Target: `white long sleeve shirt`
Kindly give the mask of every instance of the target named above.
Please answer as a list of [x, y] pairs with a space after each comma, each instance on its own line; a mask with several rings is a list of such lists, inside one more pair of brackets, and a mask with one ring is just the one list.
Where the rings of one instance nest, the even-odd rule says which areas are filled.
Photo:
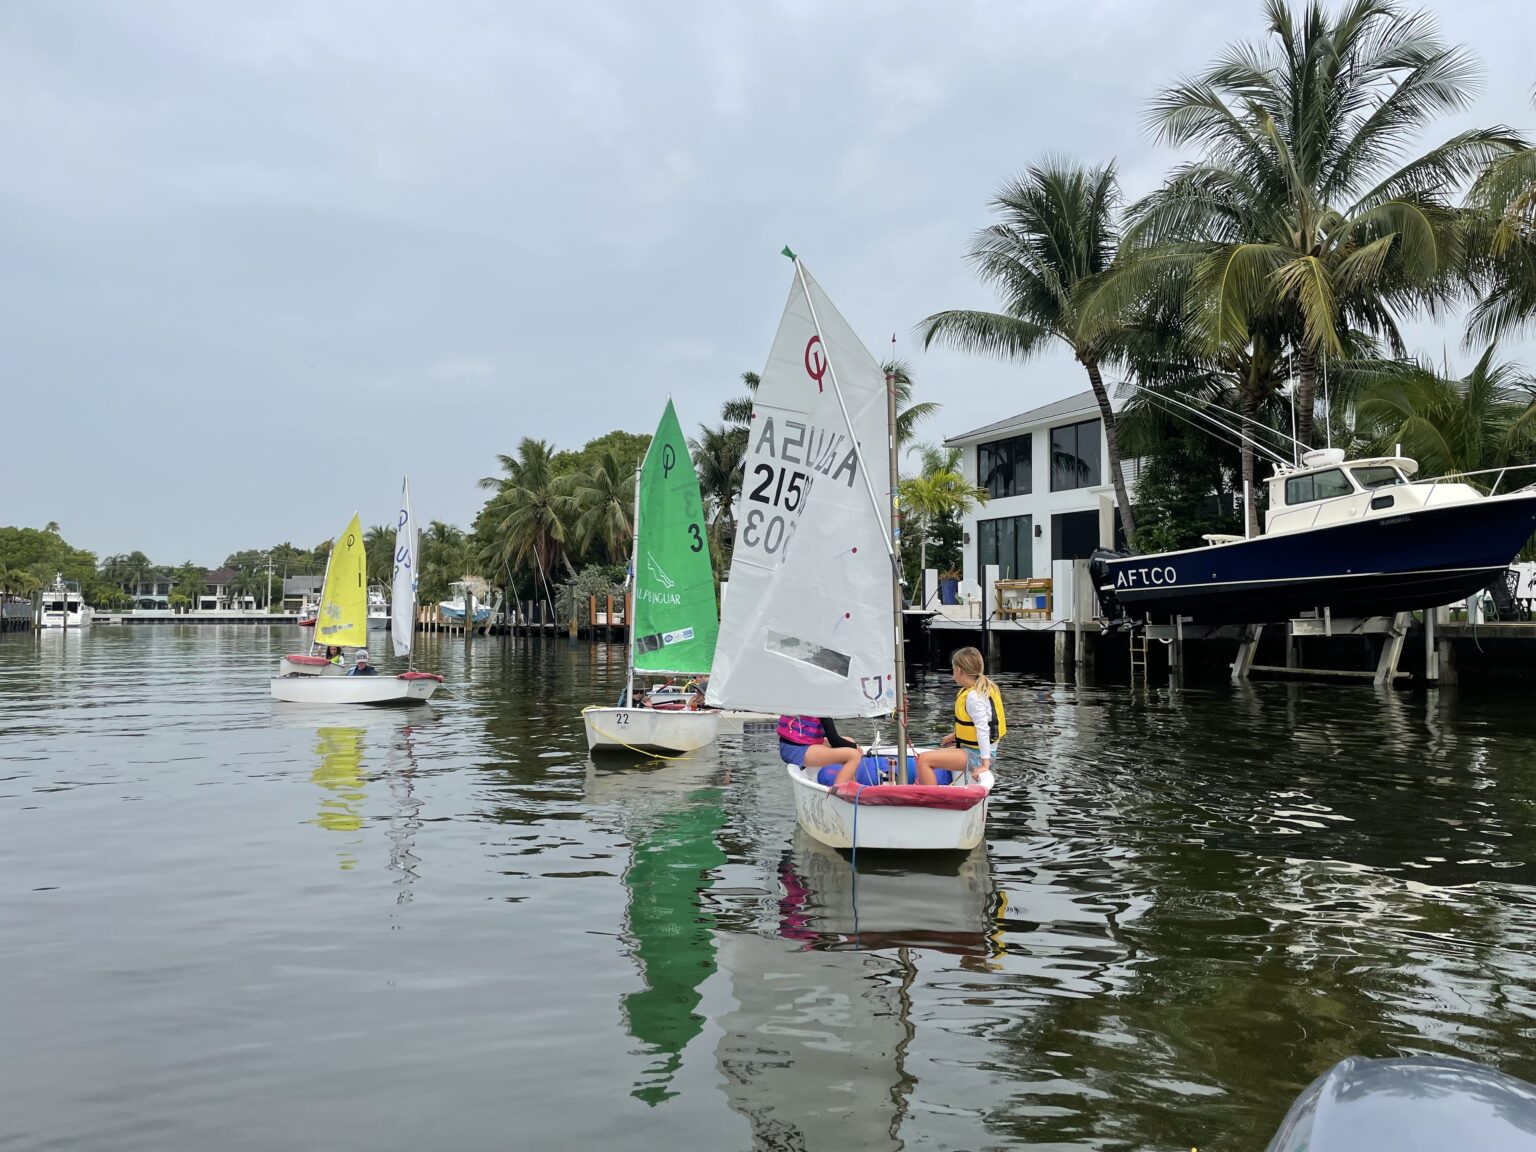
[[990, 727], [994, 716], [989, 695], [972, 690], [967, 693], [966, 702], [966, 709], [977, 734], [978, 753], [983, 761], [990, 761], [994, 755], [990, 735]]

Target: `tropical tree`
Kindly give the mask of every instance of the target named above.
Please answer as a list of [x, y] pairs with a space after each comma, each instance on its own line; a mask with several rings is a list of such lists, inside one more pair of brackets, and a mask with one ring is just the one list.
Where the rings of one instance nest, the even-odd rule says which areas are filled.
[[1187, 316], [1194, 345], [1211, 356], [1246, 346], [1259, 331], [1279, 332], [1296, 353], [1299, 440], [1311, 444], [1320, 358], [1345, 355], [1348, 329], [1363, 330], [1403, 353], [1398, 318], [1448, 295], [1460, 262], [1460, 240], [1448, 199], [1460, 184], [1523, 143], [1505, 128], [1469, 129], [1404, 162], [1402, 158], [1438, 116], [1465, 108], [1477, 73], [1466, 50], [1442, 43], [1428, 13], [1409, 13], [1384, 0], [1351, 0], [1333, 17], [1316, 1], [1295, 11], [1282, 0], [1268, 0], [1266, 39], [1233, 45], [1201, 76], [1172, 85], [1155, 98], [1148, 117], [1160, 140], [1200, 155], [1175, 169], [1167, 184], [1131, 209], [1120, 274], [1094, 294], [1086, 329], [1108, 325], [1171, 267], [1190, 273]]
[[0, 565], [0, 592], [16, 595], [27, 596], [42, 586], [41, 579], [28, 570], [19, 567], [9, 568]]
[[1116, 211], [1120, 199], [1113, 164], [1088, 170], [1064, 160], [1050, 159], [1028, 168], [1024, 176], [1004, 184], [990, 204], [1002, 219], [977, 234], [968, 255], [980, 278], [1001, 294], [1003, 311], [950, 310], [929, 316], [917, 326], [925, 348], [937, 343], [971, 352], [1024, 362], [1055, 345], [1066, 346], [1084, 368], [1100, 412], [1120, 520], [1128, 540], [1135, 537], [1134, 517], [1122, 470], [1115, 416], [1102, 374], [1103, 365], [1120, 357], [1112, 323], [1103, 319], [1091, 330], [1083, 322], [1084, 306], [1116, 256], [1118, 241]]
[[61, 531], [60, 524], [56, 521], [49, 521], [45, 526], [44, 531], [55, 535], [59, 535]]
[[394, 529], [387, 525], [374, 525], [365, 530], [364, 539], [364, 549], [367, 560], [367, 577], [370, 584], [390, 585], [392, 579], [394, 559]]
[[171, 571], [172, 584], [175, 595], [185, 600], [188, 606], [195, 605], [205, 586], [208, 570], [188, 560]]
[[[710, 547], [718, 575], [728, 569], [730, 546], [734, 539], [734, 508], [741, 487], [747, 430], [723, 424], [715, 428], [701, 426], [699, 436], [689, 441], [691, 455], [698, 477], [706, 515], [709, 520]], [[725, 412], [730, 412], [732, 401], [725, 406]]]
[[475, 551], [464, 531], [443, 521], [433, 520], [428, 523], [420, 538], [421, 551], [419, 589], [420, 598], [425, 601], [445, 599], [451, 583], [480, 571]]
[[[1365, 376], [1355, 400], [1359, 432], [1375, 438], [1369, 447], [1373, 454], [1393, 454], [1398, 444], [1429, 476], [1459, 474], [1536, 462], [1536, 384], [1513, 364], [1495, 362], [1496, 346], [1489, 345], [1469, 374], [1457, 380], [1440, 374], [1428, 362], [1382, 362]], [[1495, 478], [1482, 475], [1472, 480], [1486, 488]]]
[[487, 510], [490, 514], [490, 537], [482, 557], [498, 568], [531, 567], [538, 575], [540, 587], [547, 587], [550, 570], [559, 562], [574, 573], [569, 550], [577, 543], [575, 525], [579, 510], [569, 477], [556, 476], [552, 465], [553, 449], [545, 440], [523, 437], [516, 457], [499, 455], [503, 476], [482, 478], [480, 486], [497, 491]]
[[1473, 287], [1475, 303], [1467, 319], [1468, 342], [1487, 342], [1525, 331], [1536, 319], [1536, 149], [1522, 148], [1495, 159], [1476, 181], [1465, 202], [1469, 212], [1469, 279]]
[[915, 445], [921, 462], [917, 475], [902, 478], [899, 483], [904, 537], [914, 532], [918, 539], [918, 581], [926, 567], [927, 547], [930, 533], [940, 521], [957, 519], [988, 499], [986, 491], [970, 482], [963, 474], [962, 451], [957, 447], [943, 448], [928, 444]]
[[244, 568], [237, 571], [229, 586], [230, 592], [238, 604], [247, 596], [259, 601], [268, 586], [268, 578], [265, 570], [259, 573], [253, 568]]
[[616, 451], [608, 448], [600, 454], [589, 469], [572, 477], [571, 494], [575, 504], [574, 537], [582, 549], [599, 548], [606, 563], [613, 564], [622, 563], [628, 551], [633, 532], [633, 512], [635, 467], [624, 462]]

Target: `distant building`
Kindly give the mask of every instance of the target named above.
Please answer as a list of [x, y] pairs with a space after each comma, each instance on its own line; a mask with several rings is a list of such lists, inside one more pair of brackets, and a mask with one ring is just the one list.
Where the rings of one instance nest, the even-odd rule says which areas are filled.
[[257, 602], [255, 595], [237, 596], [231, 587], [241, 574], [237, 568], [226, 566], [211, 572], [204, 578], [204, 590], [198, 597], [196, 611], [256, 610]]
[[303, 575], [284, 578], [282, 584], [282, 606], [285, 611], [298, 611], [307, 599], [318, 599], [323, 583], [323, 575]]
[[128, 592], [133, 600], [133, 608], [143, 610], [169, 610], [168, 598], [174, 586], [174, 581], [163, 574], [137, 582]]
[[[988, 493], [988, 501], [963, 518], [963, 578], [979, 584], [983, 565], [997, 564], [1002, 580], [1051, 576], [1053, 560], [1086, 558], [1099, 544], [1101, 499], [1107, 497], [1112, 509], [1114, 495], [1102, 422], [1093, 392], [1083, 392], [947, 439], [946, 445], [962, 448], [962, 472]], [[1134, 492], [1136, 461], [1122, 461], [1127, 487]], [[1114, 532], [1122, 540], [1116, 518]]]

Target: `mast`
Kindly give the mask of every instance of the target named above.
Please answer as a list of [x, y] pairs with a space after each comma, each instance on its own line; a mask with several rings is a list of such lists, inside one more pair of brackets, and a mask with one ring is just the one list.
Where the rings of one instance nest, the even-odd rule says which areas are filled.
[[640, 488], [644, 462], [643, 456], [635, 471], [635, 486], [631, 558], [629, 577], [630, 601], [626, 614], [626, 625], [628, 634], [626, 707], [633, 708], [634, 671], [637, 633], [634, 620], [638, 614], [638, 547], [640, 504]]
[[894, 762], [899, 782], [905, 782], [905, 761], [908, 738], [904, 657], [904, 625], [900, 546], [901, 529], [899, 495], [899, 456], [896, 385], [894, 356], [895, 336], [893, 332], [892, 355], [886, 366], [888, 440], [890, 471], [890, 520], [894, 640], [895, 644], [895, 661], [894, 665], [898, 743]]

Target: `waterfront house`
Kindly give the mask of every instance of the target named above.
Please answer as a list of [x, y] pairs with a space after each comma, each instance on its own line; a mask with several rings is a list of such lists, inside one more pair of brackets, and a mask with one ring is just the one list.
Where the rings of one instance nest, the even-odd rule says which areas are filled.
[[240, 573], [237, 568], [226, 566], [209, 573], [205, 578], [203, 591], [198, 597], [196, 611], [230, 611], [235, 610], [254, 611], [258, 607], [255, 595], [237, 596], [232, 588]]
[[282, 607], [285, 612], [298, 612], [306, 601], [317, 601], [323, 585], [323, 574], [288, 576], [282, 580]]
[[140, 610], [169, 610], [169, 596], [174, 586], [174, 581], [166, 574], [160, 573], [136, 582], [128, 591], [133, 600], [133, 608]]
[[[988, 493], [988, 501], [962, 518], [964, 583], [979, 586], [985, 565], [997, 565], [999, 579], [1051, 577], [1053, 561], [1085, 558], [1101, 543], [1101, 524], [1123, 545], [1117, 519], [1102, 421], [1093, 393], [1086, 391], [946, 439], [946, 445], [962, 449], [962, 473]], [[1134, 492], [1136, 461], [1122, 461], [1127, 486]], [[1111, 399], [1117, 412], [1122, 402]]]

